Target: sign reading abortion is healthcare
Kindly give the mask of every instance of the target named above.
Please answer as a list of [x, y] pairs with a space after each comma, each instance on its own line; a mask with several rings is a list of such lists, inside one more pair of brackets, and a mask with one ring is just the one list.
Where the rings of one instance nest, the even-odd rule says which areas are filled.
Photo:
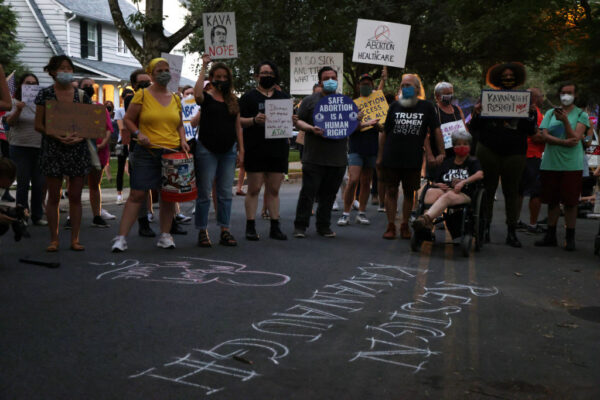
[[358, 108], [351, 98], [340, 94], [332, 94], [322, 98], [316, 106], [313, 115], [314, 125], [325, 131], [324, 137], [331, 139], [342, 139], [354, 132], [358, 125]]

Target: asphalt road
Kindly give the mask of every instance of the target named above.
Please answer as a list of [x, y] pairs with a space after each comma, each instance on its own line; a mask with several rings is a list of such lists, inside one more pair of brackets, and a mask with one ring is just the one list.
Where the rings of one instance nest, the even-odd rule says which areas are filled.
[[[369, 205], [370, 226], [333, 227], [339, 236], [333, 240], [317, 236], [312, 225], [306, 240], [291, 239], [298, 185], [285, 185], [282, 194], [282, 224], [290, 239], [286, 243], [268, 240], [268, 221], [257, 220], [260, 242], [244, 241], [243, 198], [235, 197], [232, 230], [241, 244], [236, 248], [196, 248], [196, 232], [191, 225], [187, 236], [176, 236], [177, 250], [157, 249], [153, 239], [138, 238], [134, 230], [126, 253], [110, 254], [110, 239], [116, 234], [116, 223], [109, 229], [90, 228], [90, 217], [85, 218], [81, 240], [87, 251], [78, 253], [67, 250], [69, 233], [61, 230], [61, 251], [53, 256], [44, 252], [48, 239], [47, 228], [32, 227], [32, 238], [14, 243], [9, 234], [2, 237], [0, 276], [0, 399], [526, 399], [600, 399], [600, 258], [591, 254], [598, 221], [578, 220], [576, 252], [568, 253], [560, 248], [543, 249], [532, 247], [536, 236], [520, 234], [524, 247], [517, 250], [504, 245], [502, 198], [498, 200], [491, 244], [467, 258], [461, 256], [459, 247], [444, 243], [447, 233], [439, 230], [437, 243], [424, 245], [420, 253], [410, 253], [408, 241], [381, 239], [386, 218]], [[58, 270], [17, 262], [20, 257], [60, 262]], [[215, 242], [218, 233], [212, 214], [210, 231]], [[120, 215], [120, 206], [106, 204], [107, 210]]]

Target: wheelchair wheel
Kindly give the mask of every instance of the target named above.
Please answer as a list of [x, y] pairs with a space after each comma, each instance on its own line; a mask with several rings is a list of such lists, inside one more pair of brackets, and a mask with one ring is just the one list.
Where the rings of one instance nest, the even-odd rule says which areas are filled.
[[475, 251], [479, 251], [483, 246], [484, 242], [484, 238], [486, 226], [485, 218], [483, 214], [483, 205], [485, 193], [485, 189], [482, 189], [477, 192], [476, 200], [474, 204], [473, 213], [473, 235], [475, 239]]
[[473, 237], [469, 234], [466, 234], [462, 237], [461, 242], [461, 247], [462, 255], [467, 258], [470, 254], [471, 246]]

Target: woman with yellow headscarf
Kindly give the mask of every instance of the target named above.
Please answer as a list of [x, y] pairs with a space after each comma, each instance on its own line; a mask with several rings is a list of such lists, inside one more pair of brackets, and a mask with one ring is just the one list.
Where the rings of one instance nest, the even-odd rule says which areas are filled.
[[[168, 61], [162, 57], [151, 60], [146, 69], [153, 82], [150, 87], [137, 91], [131, 102], [124, 119], [125, 126], [138, 143], [133, 152], [133, 169], [130, 182], [131, 188], [130, 194], [124, 208], [118, 235], [113, 241], [112, 252], [120, 252], [127, 249], [126, 237], [136, 220], [140, 206], [146, 199], [146, 191], [153, 189], [160, 189], [162, 176], [162, 154], [178, 149], [189, 152], [182, 120], [182, 109], [179, 97], [168, 90], [167, 86], [171, 78]], [[160, 224], [161, 234], [157, 243], [158, 248], [174, 248], [175, 244], [170, 232], [175, 210], [175, 203], [160, 200]]]

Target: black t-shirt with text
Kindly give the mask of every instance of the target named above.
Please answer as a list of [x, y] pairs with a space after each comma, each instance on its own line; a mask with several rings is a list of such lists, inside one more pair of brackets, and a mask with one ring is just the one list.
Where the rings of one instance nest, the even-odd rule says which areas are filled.
[[[455, 164], [455, 157], [450, 158], [446, 158], [436, 171], [436, 176], [434, 181], [438, 183], [444, 183], [453, 188], [453, 181], [460, 180], [465, 180], [482, 169], [479, 160], [473, 157], [467, 157], [462, 164]], [[469, 195], [472, 191], [472, 184], [464, 187], [463, 192]]]

